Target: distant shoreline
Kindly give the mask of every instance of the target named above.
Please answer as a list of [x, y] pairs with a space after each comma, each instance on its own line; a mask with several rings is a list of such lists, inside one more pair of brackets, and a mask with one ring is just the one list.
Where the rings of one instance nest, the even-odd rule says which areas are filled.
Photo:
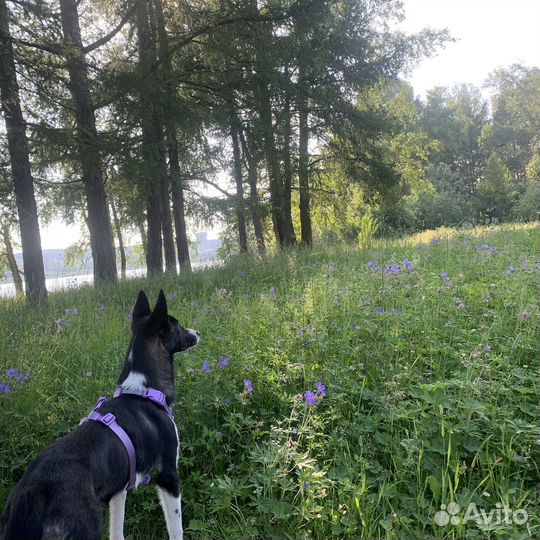
[[[93, 285], [93, 274], [85, 273], [80, 273], [76, 274], [62, 274], [46, 277], [46, 286], [48, 291], [51, 292], [67, 289], [76, 288], [87, 285]], [[14, 297], [16, 293], [13, 281], [2, 281], [0, 284], [0, 298], [4, 297]], [[208, 261], [191, 263], [193, 270], [201, 269], [210, 266], [223, 264], [221, 260], [216, 259]], [[129, 278], [146, 277], [146, 267], [140, 267], [127, 270], [126, 275]], [[117, 276], [120, 278], [120, 271]]]

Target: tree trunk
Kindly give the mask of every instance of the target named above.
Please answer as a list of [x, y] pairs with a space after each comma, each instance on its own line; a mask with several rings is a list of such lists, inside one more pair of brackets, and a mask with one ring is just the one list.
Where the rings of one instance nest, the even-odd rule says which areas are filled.
[[60, 0], [60, 6], [65, 48], [65, 53], [70, 80], [70, 90], [75, 106], [75, 115], [77, 130], [77, 145], [87, 205], [87, 222], [89, 228], [95, 283], [116, 282], [117, 278], [116, 260], [112, 230], [102, 175], [101, 158], [99, 152], [94, 108], [91, 100], [85, 54], [83, 49], [76, 0]]
[[300, 208], [301, 240], [304, 245], [311, 246], [313, 242], [310, 209], [309, 165], [309, 155], [308, 151], [309, 139], [309, 123], [308, 110], [305, 96], [301, 96], [299, 104], [299, 156], [298, 171], [300, 194], [300, 199], [299, 204]]
[[234, 174], [236, 186], [236, 207], [238, 234], [240, 253], [248, 253], [248, 245], [246, 224], [244, 202], [243, 178], [242, 171], [242, 167], [240, 151], [238, 120], [233, 116], [231, 116], [231, 135], [233, 151], [233, 160]]
[[250, 211], [259, 254], [263, 256], [266, 252], [263, 227], [260, 212], [260, 205], [257, 187], [257, 167], [258, 165], [254, 146], [249, 150], [242, 132], [240, 130], [240, 137], [242, 144], [243, 155], [244, 155], [247, 162], [247, 179], [250, 190]]
[[[169, 162], [170, 180], [172, 196], [173, 214], [176, 237], [176, 244], [179, 266], [181, 271], [191, 271], [191, 267], [185, 217], [184, 202], [184, 193], [181, 176], [179, 161], [178, 145], [174, 112], [168, 100], [161, 104], [161, 112], [165, 121]], [[154, 0], [155, 15], [159, 47], [159, 56], [161, 71], [162, 83], [165, 89], [164, 95], [166, 99], [175, 99], [177, 89], [171, 77], [173, 70], [170, 55], [168, 37], [166, 31], [162, 4], [161, 0]]]
[[141, 241], [143, 253], [146, 262], [147, 258], [147, 252], [148, 240], [146, 231], [143, 218], [138, 223], [138, 227], [141, 238]]
[[[291, 123], [290, 98], [286, 93], [284, 111], [285, 115], [284, 146], [284, 167], [283, 190], [283, 196], [284, 200], [283, 207], [285, 226], [287, 230], [287, 237], [289, 241], [288, 245], [294, 245], [296, 242], [296, 237], [292, 220], [292, 184], [291, 147], [291, 134], [292, 130]], [[288, 69], [287, 74], [288, 77]]]
[[5, 0], [0, 0], [0, 84], [1, 98], [5, 121], [15, 196], [18, 213], [23, 255], [24, 274], [27, 296], [30, 302], [34, 304], [46, 299], [47, 295], [39, 226], [34, 190], [34, 186], [29, 159], [28, 143], [25, 130], [25, 124], [20, 105], [19, 90], [16, 74], [14, 56], [9, 26], [9, 13]]
[[259, 89], [259, 110], [262, 129], [265, 154], [270, 185], [270, 198], [272, 219], [276, 244], [282, 247], [288, 245], [284, 216], [283, 205], [284, 200], [283, 195], [283, 187], [281, 182], [279, 165], [273, 132], [272, 117], [269, 90], [264, 81], [261, 81]]
[[18, 294], [22, 294], [24, 293], [22, 280], [16, 260], [14, 253], [13, 248], [10, 237], [10, 232], [7, 224], [2, 227], [2, 232], [3, 240], [6, 250], [6, 254], [8, 262], [13, 279], [16, 293]]
[[143, 174], [146, 179], [147, 199], [147, 239], [146, 260], [148, 275], [163, 273], [163, 265], [161, 227], [160, 160], [159, 141], [160, 133], [156, 132], [156, 112], [155, 108], [158, 102], [155, 85], [156, 65], [156, 53], [150, 30], [148, 0], [136, 0], [136, 19], [138, 42], [139, 66], [139, 84], [142, 136]]
[[110, 203], [118, 240], [120, 256], [121, 260], [121, 277], [124, 281], [126, 278], [126, 266], [127, 268], [126, 260], [126, 256], [125, 249], [121, 227], [121, 225], [116, 209], [115, 205], [112, 199], [113, 198], [109, 198]]
[[[165, 267], [167, 272], [176, 274], [176, 260], [172, 222], [172, 218], [170, 204], [170, 197], [169, 193], [170, 189], [165, 156], [163, 155], [161, 164], [160, 185], [161, 219], [165, 259]], [[160, 153], [165, 151], [164, 147]]]
[[176, 126], [173, 125], [170, 130], [169, 137], [169, 163], [171, 176], [173, 207], [176, 235], [176, 244], [180, 269], [182, 271], [191, 271], [191, 267], [185, 215], [185, 210], [184, 191], [179, 162], [178, 144], [176, 134]]

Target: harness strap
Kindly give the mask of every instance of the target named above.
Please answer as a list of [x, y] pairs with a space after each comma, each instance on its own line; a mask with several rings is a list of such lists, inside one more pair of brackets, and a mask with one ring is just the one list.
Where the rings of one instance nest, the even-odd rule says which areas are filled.
[[[134, 446], [129, 436], [125, 431], [118, 423], [114, 414], [110, 413], [103, 415], [97, 410], [109, 399], [106, 397], [100, 397], [91, 413], [86, 417], [81, 420], [80, 424], [90, 421], [98, 422], [112, 430], [122, 443], [127, 452], [129, 464], [130, 474], [129, 482], [126, 488], [128, 490], [136, 489], [136, 455]], [[155, 389], [149, 388], [141, 391], [131, 390], [125, 390], [118, 386], [114, 393], [114, 398], [124, 394], [133, 394], [138, 395], [155, 403], [164, 409], [170, 419], [174, 422], [174, 418], [171, 407], [167, 403], [165, 394]], [[146, 484], [150, 482], [151, 478], [149, 474], [145, 474], [141, 483]]]
[[132, 388], [125, 389], [118, 385], [112, 397], [118, 397], [122, 395], [128, 394], [140, 396], [153, 402], [165, 410], [170, 419], [174, 422], [174, 417], [172, 409], [167, 402], [165, 393], [153, 388], [137, 389], [130, 389]]
[[[128, 490], [136, 488], [136, 458], [135, 449], [129, 436], [117, 422], [114, 414], [110, 413], [103, 415], [94, 409], [90, 414], [81, 421], [81, 424], [87, 421], [94, 421], [102, 424], [112, 430], [120, 440], [124, 446], [128, 455], [130, 474], [129, 482], [127, 488]], [[107, 398], [100, 398], [99, 406], [104, 402], [100, 400]]]

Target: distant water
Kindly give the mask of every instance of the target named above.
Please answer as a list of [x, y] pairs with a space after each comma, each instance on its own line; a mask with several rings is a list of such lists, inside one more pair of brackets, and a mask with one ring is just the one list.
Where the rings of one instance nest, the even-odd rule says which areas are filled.
[[[81, 275], [50, 277], [46, 279], [46, 287], [49, 292], [74, 288], [93, 284], [93, 274], [83, 274]], [[0, 284], [0, 297], [15, 296], [15, 288], [13, 283]], [[196, 270], [211, 266], [219, 265], [223, 262], [218, 260], [192, 263], [192, 269]], [[146, 268], [139, 268], [137, 269], [127, 270], [126, 274], [128, 278], [142, 277], [146, 277]]]

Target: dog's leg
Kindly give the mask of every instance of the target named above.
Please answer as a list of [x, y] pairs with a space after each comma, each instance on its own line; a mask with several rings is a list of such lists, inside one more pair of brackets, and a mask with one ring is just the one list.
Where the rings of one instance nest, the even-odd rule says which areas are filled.
[[158, 475], [156, 479], [159, 499], [161, 504], [166, 522], [170, 540], [183, 540], [183, 534], [180, 489], [180, 481], [178, 473], [176, 469], [176, 462], [171, 461], [167, 464], [164, 463], [164, 467]]
[[182, 516], [181, 505], [181, 495], [176, 496], [163, 487], [158, 486], [158, 494], [163, 510], [166, 522], [170, 540], [182, 540], [183, 538]]
[[109, 536], [110, 540], [124, 540], [124, 536], [123, 529], [125, 513], [125, 505], [127, 493], [127, 490], [122, 490], [111, 498], [109, 505], [110, 525], [110, 532]]

